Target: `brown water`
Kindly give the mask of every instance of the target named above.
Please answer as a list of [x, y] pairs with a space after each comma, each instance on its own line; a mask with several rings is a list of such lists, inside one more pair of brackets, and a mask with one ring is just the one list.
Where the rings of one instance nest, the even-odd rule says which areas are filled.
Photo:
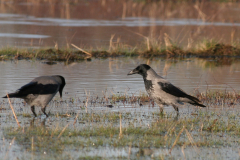
[[1, 27], [0, 34], [0, 47], [12, 46], [21, 47], [69, 47], [71, 43], [89, 49], [89, 47], [97, 48], [102, 47], [108, 49], [110, 39], [112, 35], [115, 35], [113, 41], [133, 47], [137, 44], [145, 42], [144, 36], [157, 40], [164, 43], [164, 34], [166, 33], [170, 36], [172, 41], [180, 45], [185, 47], [194, 45], [206, 38], [226, 43], [238, 42], [240, 22], [239, 13], [240, 15], [239, 3], [235, 3], [197, 2], [192, 3], [182, 2], [184, 3], [158, 2], [148, 3], [127, 1], [129, 2], [100, 0], [94, 1], [82, 1], [78, 3], [74, 2], [62, 1], [58, 3], [54, 1], [47, 2], [30, 0], [31, 1], [5, 1], [0, 4], [0, 23]]

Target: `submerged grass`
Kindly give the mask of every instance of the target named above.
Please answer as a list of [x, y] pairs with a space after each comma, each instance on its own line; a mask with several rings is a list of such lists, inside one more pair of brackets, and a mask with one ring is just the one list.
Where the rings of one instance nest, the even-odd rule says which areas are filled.
[[232, 88], [233, 91], [207, 91], [204, 93], [199, 93], [199, 91], [196, 95], [199, 99], [199, 100], [203, 102], [209, 106], [214, 107], [216, 106], [217, 107], [221, 106], [233, 107], [238, 104], [239, 104], [240, 97], [240, 93], [238, 93]]
[[161, 56], [168, 57], [179, 57], [194, 56], [198, 57], [221, 56], [240, 56], [240, 47], [234, 43], [233, 45], [229, 44], [218, 43], [217, 41], [213, 40], [208, 40], [204, 39], [203, 41], [198, 43], [195, 47], [184, 49], [175, 43], [170, 41], [167, 35], [164, 43], [157, 40], [147, 38], [146, 44], [140, 44], [136, 46], [130, 46], [126, 44], [123, 44], [119, 42], [115, 43], [110, 43], [109, 49], [100, 48], [87, 50], [87, 53], [79, 50], [73, 49], [60, 49], [56, 48], [40, 49], [23, 49], [13, 48], [9, 47], [0, 49], [0, 60], [17, 59], [36, 59], [40, 60], [45, 59], [53, 61], [77, 61], [86, 59], [90, 60], [92, 56], [93, 57], [100, 57], [104, 58], [106, 57], [129, 56], [139, 56], [148, 58]]
[[[170, 148], [174, 146], [183, 146], [181, 145], [190, 146], [195, 145], [198, 147], [206, 147], [226, 145], [231, 145], [232, 141], [228, 141], [227, 139], [222, 139], [222, 136], [229, 136], [229, 139], [240, 137], [239, 113], [233, 112], [229, 112], [224, 116], [220, 116], [214, 112], [204, 112], [200, 111], [197, 116], [193, 116], [189, 115], [178, 119], [160, 117], [158, 113], [154, 113], [154, 118], [150, 115], [151, 122], [148, 124], [135, 125], [141, 121], [140, 119], [135, 122], [131, 121], [137, 116], [128, 112], [122, 113], [123, 117], [129, 116], [128, 120], [123, 118], [124, 125], [122, 128], [122, 136], [119, 137], [120, 128], [119, 127], [119, 119], [117, 119], [118, 123], [116, 125], [116, 119], [110, 117], [117, 117], [119, 113], [110, 113], [116, 115], [114, 116], [103, 112], [99, 113], [95, 113], [91, 116], [87, 116], [78, 119], [82, 121], [84, 119], [85, 123], [82, 127], [69, 127], [65, 129], [56, 125], [56, 127], [49, 127], [38, 125], [28, 127], [18, 128], [9, 127], [3, 130], [6, 138], [11, 139], [15, 137], [18, 143], [25, 146], [29, 151], [32, 150], [32, 141], [34, 141], [34, 151], [37, 152], [48, 151], [61, 153], [65, 147], [73, 146], [77, 146], [81, 148], [92, 147], [124, 147], [128, 146], [140, 148], [161, 148], [165, 147]], [[92, 123], [94, 119], [98, 119], [98, 117], [108, 117], [107, 123]], [[192, 136], [192, 141], [188, 138]], [[239, 144], [239, 140], [235, 142]]]
[[[208, 91], [205, 93], [197, 93], [198, 98], [200, 98], [209, 108], [188, 112], [190, 111], [181, 112], [179, 117], [174, 117], [177, 113], [166, 113], [163, 115], [156, 111], [150, 112], [140, 112], [136, 109], [135, 111], [122, 111], [100, 110], [96, 111], [89, 108], [89, 112], [82, 111], [76, 115], [61, 118], [53, 115], [46, 121], [40, 122], [42, 120], [32, 121], [27, 125], [23, 123], [18, 128], [9, 126], [3, 128], [3, 132], [4, 138], [10, 139], [15, 139], [18, 145], [22, 146], [29, 152], [36, 154], [44, 153], [60, 155], [68, 149], [81, 150], [87, 150], [105, 148], [130, 148], [136, 148], [140, 151], [134, 157], [152, 155], [155, 149], [167, 149], [170, 154], [174, 148], [191, 148], [198, 152], [199, 148], [231, 146], [240, 144], [239, 138], [240, 136], [240, 110], [229, 109], [228, 102], [234, 99], [235, 105], [239, 105], [238, 94], [234, 92], [220, 91]], [[103, 99], [107, 101], [113, 100], [116, 104], [126, 100], [126, 103], [140, 103], [137, 101], [149, 99], [145, 94], [139, 94], [139, 96], [129, 96], [124, 94], [114, 95]], [[220, 101], [225, 108], [214, 111], [210, 109], [215, 105], [220, 108], [219, 103]], [[26, 119], [29, 115], [24, 114], [21, 116]], [[89, 98], [102, 101], [100, 97], [96, 98]], [[91, 159], [95, 155], [88, 157]]]

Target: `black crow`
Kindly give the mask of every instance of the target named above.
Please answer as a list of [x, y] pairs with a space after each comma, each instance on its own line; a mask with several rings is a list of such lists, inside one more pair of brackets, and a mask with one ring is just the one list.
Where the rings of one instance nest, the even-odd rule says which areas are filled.
[[150, 97], [160, 106], [160, 111], [163, 112], [163, 105], [172, 105], [177, 112], [179, 115], [179, 111], [177, 106], [178, 104], [189, 103], [193, 105], [203, 107], [207, 107], [201, 103], [198, 99], [186, 93], [179, 88], [175, 86], [165, 79], [157, 74], [149, 65], [145, 64], [142, 64], [138, 66], [133, 70], [128, 73], [128, 75], [137, 74], [139, 74], [143, 76], [144, 84], [145, 84], [145, 88]]
[[[43, 107], [41, 109], [44, 114], [48, 117], [48, 116], [45, 111], [47, 105], [52, 99], [56, 94], [58, 91], [60, 95], [61, 98], [62, 96], [62, 92], [65, 85], [66, 84], [65, 81], [64, 77], [63, 77], [59, 75], [55, 75], [53, 76], [41, 76], [34, 79], [29, 83], [23, 86], [15, 92], [14, 93], [10, 93], [8, 94], [9, 98], [21, 98], [25, 100], [25, 102], [31, 106], [31, 110], [36, 118], [36, 116], [37, 116], [35, 112], [35, 106], [39, 106]], [[2, 98], [8, 98], [7, 95]]]

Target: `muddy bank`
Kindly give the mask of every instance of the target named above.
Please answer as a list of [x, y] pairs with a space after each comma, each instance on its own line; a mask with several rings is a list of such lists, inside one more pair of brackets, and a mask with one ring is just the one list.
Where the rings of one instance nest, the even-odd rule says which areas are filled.
[[156, 47], [152, 46], [144, 48], [144, 50], [142, 46], [126, 49], [128, 48], [115, 47], [111, 47], [114, 49], [104, 50], [94, 50], [84, 51], [86, 50], [81, 51], [74, 49], [56, 49], [52, 48], [46, 49], [28, 49], [8, 48], [4, 48], [0, 50], [0, 60], [7, 60], [14, 59], [18, 60], [25, 59], [34, 59], [41, 60], [45, 59], [53, 61], [77, 61], [86, 59], [90, 61], [92, 57], [97, 58], [117, 57], [122, 56], [131, 57], [136, 56], [140, 56], [145, 58], [162, 57], [170, 58], [171, 57], [180, 57], [184, 58], [189, 57], [198, 57], [203, 58], [228, 56], [238, 57], [240, 54], [240, 47], [237, 47], [227, 44], [207, 42], [204, 47], [191, 49], [182, 49], [181, 47], [173, 45], [156, 48]]

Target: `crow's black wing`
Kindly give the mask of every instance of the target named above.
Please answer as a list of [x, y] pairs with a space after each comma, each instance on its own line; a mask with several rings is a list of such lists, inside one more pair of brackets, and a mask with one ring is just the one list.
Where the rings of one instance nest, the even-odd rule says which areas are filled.
[[158, 82], [159, 86], [160, 84], [161, 89], [167, 93], [177, 97], [188, 97], [189, 95], [187, 94], [179, 88], [177, 87], [176, 87], [170, 83], [168, 83]]
[[[36, 82], [31, 82], [23, 86], [14, 93], [10, 93], [8, 94], [9, 98], [15, 98], [13, 97], [18, 98], [25, 97], [30, 94], [42, 95], [47, 94], [52, 94], [56, 92], [57, 92], [58, 88], [59, 88], [58, 84], [45, 84], [47, 85], [40, 84]], [[7, 96], [2, 97], [5, 98], [7, 98]]]
[[39, 95], [46, 94], [52, 94], [56, 92], [57, 92], [58, 86], [59, 88], [58, 84], [47, 84], [45, 85], [40, 83], [40, 84], [36, 82], [31, 82], [23, 86], [18, 90], [18, 94], [24, 95], [33, 94], [41, 94]]
[[187, 98], [193, 101], [195, 102], [193, 103], [196, 103], [201, 106], [203, 104], [199, 104], [200, 101], [197, 98], [187, 94], [179, 88], [175, 86], [170, 83], [168, 83], [158, 82], [158, 83], [163, 91], [165, 91], [165, 92], [174, 96], [177, 97]]

